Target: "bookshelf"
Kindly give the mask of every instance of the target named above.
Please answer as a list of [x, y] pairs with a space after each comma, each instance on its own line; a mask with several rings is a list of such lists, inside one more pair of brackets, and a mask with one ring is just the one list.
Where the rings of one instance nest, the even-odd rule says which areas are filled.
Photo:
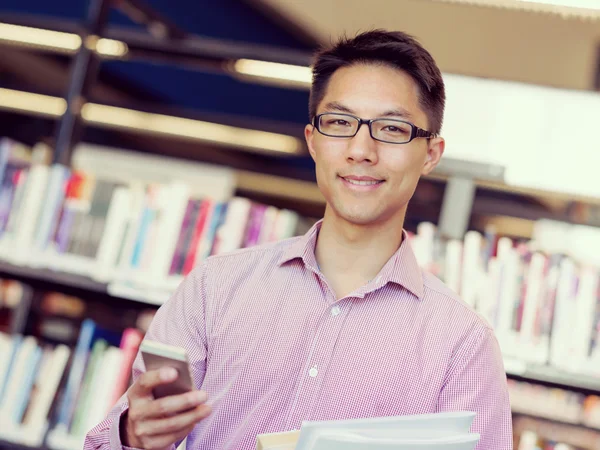
[[538, 383], [546, 386], [570, 389], [587, 395], [600, 394], [600, 377], [597, 377], [574, 373], [566, 372], [550, 366], [545, 366], [529, 364], [513, 359], [505, 358], [505, 369], [509, 378], [521, 381], [529, 381]]

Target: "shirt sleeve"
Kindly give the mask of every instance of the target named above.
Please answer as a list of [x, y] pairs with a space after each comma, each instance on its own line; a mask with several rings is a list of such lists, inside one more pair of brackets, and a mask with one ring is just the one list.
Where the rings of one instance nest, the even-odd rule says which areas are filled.
[[477, 413], [470, 431], [480, 434], [480, 440], [475, 450], [513, 450], [512, 417], [506, 378], [501, 352], [495, 336], [490, 328], [483, 326], [478, 330], [474, 330], [457, 351], [439, 398], [437, 408], [438, 412], [447, 411], [471, 411]]
[[[187, 351], [193, 378], [196, 388], [200, 388], [203, 382], [206, 368], [207, 345], [205, 312], [206, 286], [205, 282], [206, 272], [206, 262], [196, 268], [187, 276], [174, 293], [158, 310], [144, 338], [182, 347]], [[84, 450], [129, 450], [132, 448], [122, 445], [120, 435], [120, 424], [121, 418], [128, 409], [128, 397], [124, 394], [114, 407], [110, 410], [105, 419], [87, 433], [84, 443]], [[132, 378], [134, 383], [145, 370], [139, 350], [132, 367]], [[178, 446], [179, 442], [172, 447]]]

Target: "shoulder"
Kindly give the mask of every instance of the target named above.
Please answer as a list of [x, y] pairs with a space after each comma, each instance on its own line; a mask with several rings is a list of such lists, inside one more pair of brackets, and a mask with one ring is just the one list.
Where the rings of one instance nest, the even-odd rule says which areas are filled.
[[456, 292], [451, 289], [442, 281], [434, 275], [426, 270], [422, 270], [424, 293], [423, 299], [429, 307], [444, 317], [457, 329], [461, 329], [465, 332], [469, 331], [478, 334], [487, 334], [493, 331], [492, 327], [485, 318], [470, 305], [465, 302]]
[[206, 259], [202, 265], [206, 271], [213, 275], [218, 274], [229, 277], [243, 276], [258, 270], [267, 270], [276, 268], [279, 264], [286, 251], [299, 240], [301, 236], [294, 237], [274, 242], [236, 250], [218, 255], [213, 255]]

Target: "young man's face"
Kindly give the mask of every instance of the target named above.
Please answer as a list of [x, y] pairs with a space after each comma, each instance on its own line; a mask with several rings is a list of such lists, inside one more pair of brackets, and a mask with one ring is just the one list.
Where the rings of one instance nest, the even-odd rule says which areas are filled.
[[[418, 137], [406, 144], [395, 144], [380, 142], [371, 138], [368, 126], [364, 123], [353, 138], [328, 137], [320, 133], [311, 125], [306, 126], [305, 135], [310, 153], [316, 164], [317, 182], [332, 212], [344, 220], [357, 225], [371, 225], [389, 222], [402, 223], [408, 203], [413, 194], [420, 176], [430, 173], [437, 164], [443, 152], [444, 142], [442, 138], [427, 139]], [[404, 120], [424, 129], [428, 129], [428, 119], [419, 104], [418, 87], [409, 75], [392, 67], [370, 64], [358, 64], [339, 69], [331, 77], [324, 97], [317, 109], [317, 114], [328, 112], [348, 113], [364, 119], [386, 118]]]

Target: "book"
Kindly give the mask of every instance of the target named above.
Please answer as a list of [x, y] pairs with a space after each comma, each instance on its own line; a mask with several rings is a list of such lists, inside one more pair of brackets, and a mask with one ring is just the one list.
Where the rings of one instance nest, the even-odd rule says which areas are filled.
[[479, 434], [468, 432], [476, 413], [465, 411], [457, 411], [428, 414], [321, 421], [305, 421], [299, 430], [292, 430], [284, 432], [265, 433], [257, 436], [257, 450], [375, 450], [379, 449], [430, 450], [472, 450], [479, 440]]

